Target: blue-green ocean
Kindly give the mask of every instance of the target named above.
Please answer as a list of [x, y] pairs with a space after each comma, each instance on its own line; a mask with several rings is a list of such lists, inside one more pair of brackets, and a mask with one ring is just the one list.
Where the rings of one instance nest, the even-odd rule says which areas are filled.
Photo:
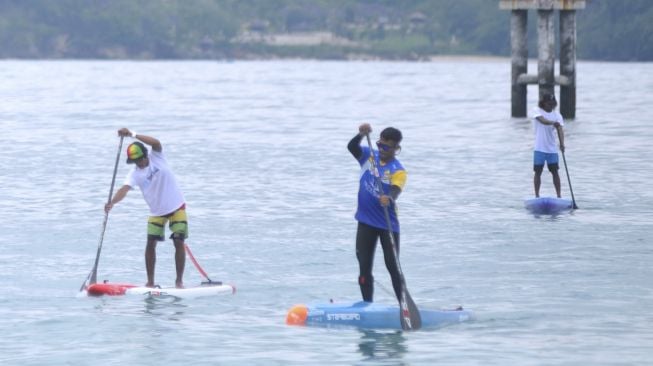
[[[532, 126], [527, 118], [510, 118], [510, 61], [506, 59], [444, 59], [426, 63], [282, 61], [254, 62], [0, 61], [0, 210], [3, 219], [0, 240], [0, 365], [15, 365], [641, 365], [650, 364], [653, 347], [653, 191], [652, 150], [653, 63], [578, 63], [577, 117], [566, 124], [566, 159], [578, 210], [554, 216], [535, 216], [524, 209], [523, 200], [532, 196]], [[160, 139], [185, 194], [190, 224], [189, 246], [210, 277], [236, 285], [236, 295], [180, 301], [147, 300], [131, 297], [91, 298], [78, 296], [78, 289], [94, 264], [119, 141], [116, 132], [122, 126]], [[404, 135], [400, 159], [408, 171], [408, 182], [399, 200], [401, 224], [401, 262], [410, 293], [420, 307], [437, 309], [461, 305], [475, 313], [475, 321], [428, 331], [411, 332], [293, 327], [284, 324], [286, 312], [295, 303], [360, 300], [354, 244], [356, 225], [354, 218], [359, 167], [345, 147], [362, 122], [371, 122], [375, 135], [388, 125], [401, 129]], [[145, 284], [144, 260], [146, 205], [137, 190], [111, 210], [100, 257], [98, 279]], [[174, 280], [173, 248], [169, 240], [158, 247], [157, 282], [169, 286]], [[375, 269], [377, 302], [394, 304], [387, 272], [378, 249]], [[188, 261], [185, 284], [198, 283], [203, 279]], [[543, 173], [542, 195], [554, 195], [549, 173]], [[121, 185], [128, 170], [122, 151], [116, 184]], [[537, 88], [530, 86], [529, 109], [535, 108]], [[569, 186], [562, 170], [563, 196], [570, 197]]]

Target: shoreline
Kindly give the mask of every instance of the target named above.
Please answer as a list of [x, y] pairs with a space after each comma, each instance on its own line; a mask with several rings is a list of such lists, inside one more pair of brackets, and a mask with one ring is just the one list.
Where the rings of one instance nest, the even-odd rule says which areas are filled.
[[[375, 57], [371, 55], [357, 55], [349, 58], [322, 58], [300, 57], [251, 57], [229, 58], [89, 58], [0, 58], [0, 62], [82, 62], [86, 61], [93, 62], [223, 62], [227, 63], [240, 62], [277, 62], [281, 61], [306, 62], [368, 62], [427, 63], [450, 62], [467, 62], [471, 63], [484, 62], [511, 62], [510, 56], [472, 55], [437, 55], [425, 56], [419, 59], [397, 58], [387, 58]], [[581, 59], [577, 59], [577, 63], [616, 63], [639, 64], [648, 64], [653, 63], [653, 61], [616, 61]], [[528, 58], [529, 65], [538, 62], [537, 58]], [[560, 60], [556, 60], [556, 65], [559, 61]]]

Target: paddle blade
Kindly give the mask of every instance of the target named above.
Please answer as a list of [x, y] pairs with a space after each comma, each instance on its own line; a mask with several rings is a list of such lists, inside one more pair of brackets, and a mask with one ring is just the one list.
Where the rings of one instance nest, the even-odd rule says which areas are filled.
[[81, 286], [79, 291], [81, 292], [87, 289], [88, 286], [90, 285], [89, 280], [91, 277], [93, 271], [89, 272], [89, 273], [84, 281]]
[[416, 330], [420, 329], [422, 325], [421, 316], [417, 306], [410, 295], [406, 290], [402, 290], [402, 301], [400, 301], [400, 320], [402, 329], [407, 330]]

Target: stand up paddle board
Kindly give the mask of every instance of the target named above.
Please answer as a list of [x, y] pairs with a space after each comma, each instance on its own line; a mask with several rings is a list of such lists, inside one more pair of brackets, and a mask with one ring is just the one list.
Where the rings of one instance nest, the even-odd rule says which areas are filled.
[[525, 200], [525, 207], [530, 211], [537, 214], [555, 214], [564, 211], [573, 209], [573, 204], [572, 200], [559, 198], [549, 197], [539, 197]]
[[[361, 301], [352, 303], [343, 303], [301, 304], [293, 306], [289, 311], [286, 318], [286, 324], [291, 325], [318, 326], [326, 327], [339, 326], [351, 326], [366, 329], [402, 329], [400, 321], [400, 310], [398, 306], [391, 306]], [[461, 308], [453, 310], [431, 310], [419, 308], [422, 322], [422, 328], [435, 328], [449, 324], [459, 323], [473, 319], [473, 313]]]
[[106, 282], [89, 285], [86, 292], [90, 296], [115, 296], [126, 295], [149, 296], [172, 296], [180, 298], [194, 298], [229, 294], [233, 294], [237, 291], [234, 286], [218, 282], [212, 283], [203, 283], [197, 286], [183, 288], [167, 287], [159, 287], [153, 288], [121, 283], [110, 283]]

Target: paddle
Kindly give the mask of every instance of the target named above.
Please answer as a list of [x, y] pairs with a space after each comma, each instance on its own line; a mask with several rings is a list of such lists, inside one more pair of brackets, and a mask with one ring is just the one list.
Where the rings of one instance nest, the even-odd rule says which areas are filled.
[[[400, 311], [400, 321], [403, 330], [417, 330], [421, 328], [421, 317], [418, 309], [408, 291], [403, 273], [400, 264], [397, 249], [387, 206], [383, 206], [385, 218], [391, 245], [394, 253], [395, 263], [400, 276], [401, 286], [401, 292], [399, 301]], [[383, 188], [381, 178], [380, 178], [373, 152], [371, 140], [368, 133], [366, 135], [367, 141], [369, 146], [372, 166], [376, 182], [377, 187], [382, 194], [383, 192]]]
[[202, 282], [202, 285], [222, 285], [222, 282], [218, 281], [212, 281], [208, 276], [206, 272], [204, 271], [195, 258], [187, 244], [184, 244], [185, 250], [194, 265], [198, 271], [202, 276], [208, 280], [208, 282]]
[[562, 153], [563, 160], [567, 177], [569, 186], [570, 192], [572, 199], [572, 205], [573, 209], [578, 209], [574, 196], [568, 171], [566, 160], [564, 151], [561, 151]]
[[[570, 177], [568, 171], [564, 150], [561, 149], [561, 152], [565, 169], [566, 174], [568, 181], [570, 192], [572, 199], [572, 208], [574, 209], [578, 209], [578, 207], [576, 204], [570, 179]], [[558, 132], [559, 141], [560, 139], [560, 132], [559, 128], [555, 130]]]
[[[93, 268], [85, 280], [80, 288], [81, 292], [88, 284], [95, 284], [97, 281], [97, 270], [103, 241], [104, 235], [106, 229], [108, 218], [108, 212], [105, 211], [104, 219], [100, 238], [98, 246], [95, 260]], [[125, 137], [121, 135], [115, 163], [112, 180], [111, 184], [107, 203], [111, 202], [116, 176], [118, 166], [124, 138]]]

